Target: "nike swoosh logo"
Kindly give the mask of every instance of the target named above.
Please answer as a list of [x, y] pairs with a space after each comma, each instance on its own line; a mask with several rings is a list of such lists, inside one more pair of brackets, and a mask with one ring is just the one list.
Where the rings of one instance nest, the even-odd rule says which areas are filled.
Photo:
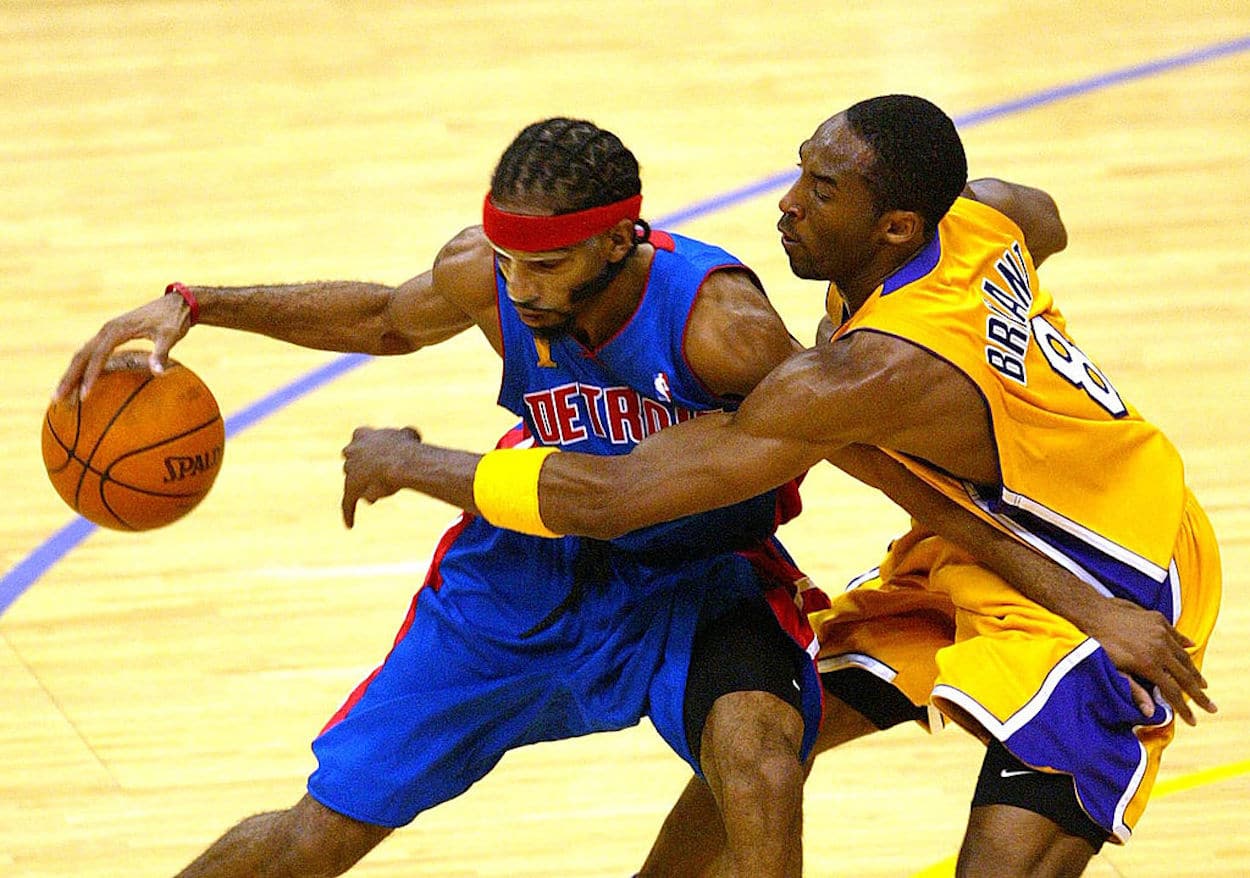
[[1032, 770], [1008, 770], [1004, 769], [1000, 771], [1000, 776], [1003, 778], [1007, 778], [1029, 774], [1038, 773]]

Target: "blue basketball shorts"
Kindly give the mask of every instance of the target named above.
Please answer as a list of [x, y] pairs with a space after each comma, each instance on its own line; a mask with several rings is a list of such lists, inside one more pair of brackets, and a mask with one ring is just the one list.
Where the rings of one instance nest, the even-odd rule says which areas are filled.
[[[366, 823], [389, 827], [405, 826], [423, 811], [459, 795], [487, 774], [507, 751], [524, 745], [631, 727], [647, 716], [671, 748], [699, 772], [686, 740], [683, 705], [695, 631], [748, 600], [761, 600], [764, 586], [756, 567], [742, 555], [729, 553], [670, 565], [645, 564], [629, 553], [599, 543], [588, 570], [586, 542], [577, 538], [543, 539], [498, 529], [478, 517], [463, 514], [441, 539], [426, 578], [385, 661], [353, 693], [311, 745], [319, 765], [308, 780], [309, 795], [333, 810]], [[797, 655], [806, 731], [802, 756], [809, 752], [820, 721], [821, 689], [812, 660], [793, 639]]]

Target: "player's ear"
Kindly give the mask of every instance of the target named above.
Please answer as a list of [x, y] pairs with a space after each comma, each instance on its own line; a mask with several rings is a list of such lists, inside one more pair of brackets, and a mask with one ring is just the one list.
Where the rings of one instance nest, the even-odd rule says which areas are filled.
[[878, 226], [885, 241], [891, 245], [903, 246], [924, 240], [925, 224], [923, 219], [916, 211], [898, 210], [892, 210], [884, 213], [878, 221]]
[[634, 221], [629, 219], [622, 219], [604, 234], [608, 244], [607, 258], [612, 262], [618, 261], [626, 256], [634, 246]]

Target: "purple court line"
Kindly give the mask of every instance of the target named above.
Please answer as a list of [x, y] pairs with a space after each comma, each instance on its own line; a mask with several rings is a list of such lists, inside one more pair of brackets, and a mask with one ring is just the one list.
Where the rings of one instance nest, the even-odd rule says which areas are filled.
[[[1130, 66], [1068, 84], [1041, 90], [1014, 100], [992, 105], [954, 118], [957, 128], [967, 128], [988, 121], [1163, 73], [1250, 50], [1250, 36], [1244, 36], [1165, 58]], [[0, 579], [0, 616], [49, 569], [96, 530], [98, 526], [78, 517], [52, 535]], [[359, 353], [340, 357], [262, 398], [226, 419], [226, 436], [231, 437], [306, 395], [369, 361], [371, 357]], [[671, 228], [790, 185], [797, 174], [796, 170], [788, 170], [691, 205], [653, 221], [653, 226]]]

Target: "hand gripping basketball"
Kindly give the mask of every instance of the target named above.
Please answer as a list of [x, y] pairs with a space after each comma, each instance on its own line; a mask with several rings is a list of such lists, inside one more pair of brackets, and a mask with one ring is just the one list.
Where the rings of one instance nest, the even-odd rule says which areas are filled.
[[105, 369], [110, 357], [117, 348], [129, 341], [140, 339], [153, 340], [154, 347], [147, 359], [147, 367], [151, 373], [161, 374], [166, 367], [170, 350], [186, 333], [191, 325], [189, 307], [180, 295], [166, 295], [107, 322], [93, 338], [76, 353], [54, 391], [53, 403], [62, 402], [72, 395], [87, 396]]
[[138, 351], [123, 351], [106, 363], [92, 392], [84, 398], [74, 393], [52, 403], [47, 410], [42, 429], [42, 451], [48, 475], [62, 499], [85, 518], [101, 526], [122, 530], [145, 530], [169, 524], [190, 512], [207, 494], [219, 472], [224, 448], [224, 424], [215, 399], [203, 381], [188, 368], [171, 360], [164, 375], [154, 376], [149, 370], [148, 355]]

